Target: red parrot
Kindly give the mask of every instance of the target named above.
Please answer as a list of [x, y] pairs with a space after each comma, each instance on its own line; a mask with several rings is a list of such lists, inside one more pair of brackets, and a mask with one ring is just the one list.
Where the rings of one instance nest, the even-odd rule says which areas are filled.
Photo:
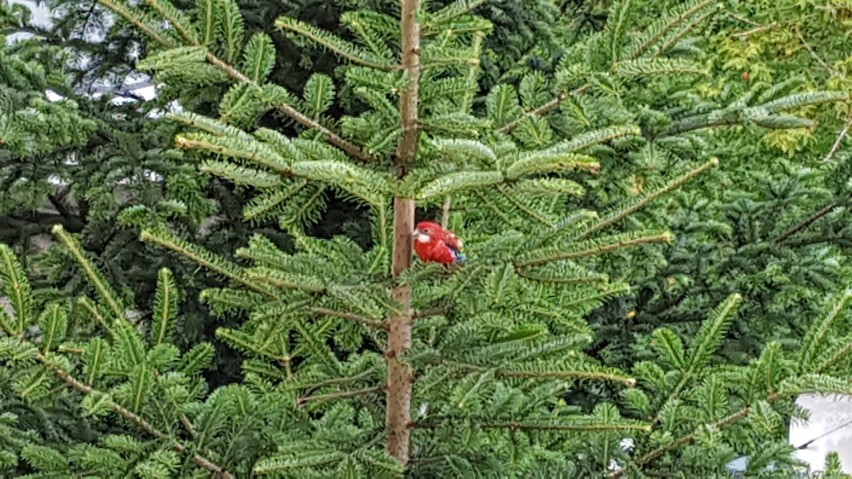
[[447, 265], [464, 262], [466, 258], [461, 252], [463, 245], [462, 241], [452, 232], [443, 228], [434, 222], [422, 221], [417, 224], [413, 234], [415, 243], [414, 248], [416, 253], [421, 260], [425, 262], [435, 262]]

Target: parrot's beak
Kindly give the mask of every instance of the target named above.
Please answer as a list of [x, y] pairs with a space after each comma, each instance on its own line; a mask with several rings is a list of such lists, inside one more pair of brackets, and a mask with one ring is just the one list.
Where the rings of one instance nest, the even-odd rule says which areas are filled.
[[422, 231], [418, 229], [414, 229], [412, 232], [412, 239], [419, 242], [424, 243], [428, 242], [430, 238]]

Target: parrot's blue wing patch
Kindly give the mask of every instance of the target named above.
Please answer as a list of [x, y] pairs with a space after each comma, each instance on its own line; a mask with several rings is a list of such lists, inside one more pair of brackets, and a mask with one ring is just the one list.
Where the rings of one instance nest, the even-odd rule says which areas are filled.
[[462, 263], [466, 262], [467, 258], [465, 255], [458, 251], [452, 248], [450, 248], [457, 262]]

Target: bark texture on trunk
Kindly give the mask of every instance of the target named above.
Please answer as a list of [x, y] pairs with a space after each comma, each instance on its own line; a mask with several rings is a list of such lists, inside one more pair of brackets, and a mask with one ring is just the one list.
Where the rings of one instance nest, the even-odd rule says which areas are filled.
[[406, 89], [402, 92], [400, 100], [401, 126], [403, 131], [396, 149], [396, 164], [400, 178], [405, 177], [410, 169], [416, 156], [419, 130], [420, 126], [418, 112], [419, 103], [420, 57], [420, 24], [415, 17], [420, 7], [420, 0], [401, 0], [402, 54], [403, 69], [408, 73], [409, 83]]
[[[412, 313], [411, 304], [411, 286], [406, 284], [400, 284], [393, 288], [393, 298], [404, 309], [390, 321], [388, 347], [386, 354], [388, 369], [387, 392], [386, 425], [388, 436], [387, 448], [390, 453], [404, 464], [408, 463], [410, 446], [411, 399], [413, 386], [412, 372], [410, 366], [402, 361], [401, 357], [411, 346]], [[412, 249], [411, 232], [414, 227], [414, 201], [410, 199], [396, 198], [394, 202], [394, 248], [392, 268], [393, 276], [397, 277], [410, 266]]]
[[[400, 306], [400, 312], [390, 319], [388, 345], [386, 356], [388, 369], [386, 419], [387, 439], [387, 451], [405, 465], [409, 463], [411, 410], [413, 378], [410, 366], [401, 359], [411, 345], [411, 333], [413, 316], [411, 304], [411, 287], [407, 284], [395, 284], [392, 291], [393, 298]], [[420, 124], [418, 119], [420, 66], [420, 26], [416, 18], [420, 5], [420, 0], [401, 0], [402, 52], [402, 62], [410, 82], [401, 95], [400, 106], [402, 133], [396, 148], [395, 165], [400, 181], [406, 177], [416, 157]], [[394, 202], [392, 276], [396, 280], [412, 265], [412, 232], [414, 228], [415, 201], [411, 198], [395, 197]]]

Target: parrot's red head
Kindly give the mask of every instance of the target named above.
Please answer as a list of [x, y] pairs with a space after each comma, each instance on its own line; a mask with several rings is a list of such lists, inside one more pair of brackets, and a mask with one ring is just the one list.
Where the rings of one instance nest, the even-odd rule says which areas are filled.
[[417, 224], [413, 233], [415, 241], [422, 243], [430, 243], [439, 240], [442, 236], [443, 228], [436, 223], [427, 221], [422, 221]]

